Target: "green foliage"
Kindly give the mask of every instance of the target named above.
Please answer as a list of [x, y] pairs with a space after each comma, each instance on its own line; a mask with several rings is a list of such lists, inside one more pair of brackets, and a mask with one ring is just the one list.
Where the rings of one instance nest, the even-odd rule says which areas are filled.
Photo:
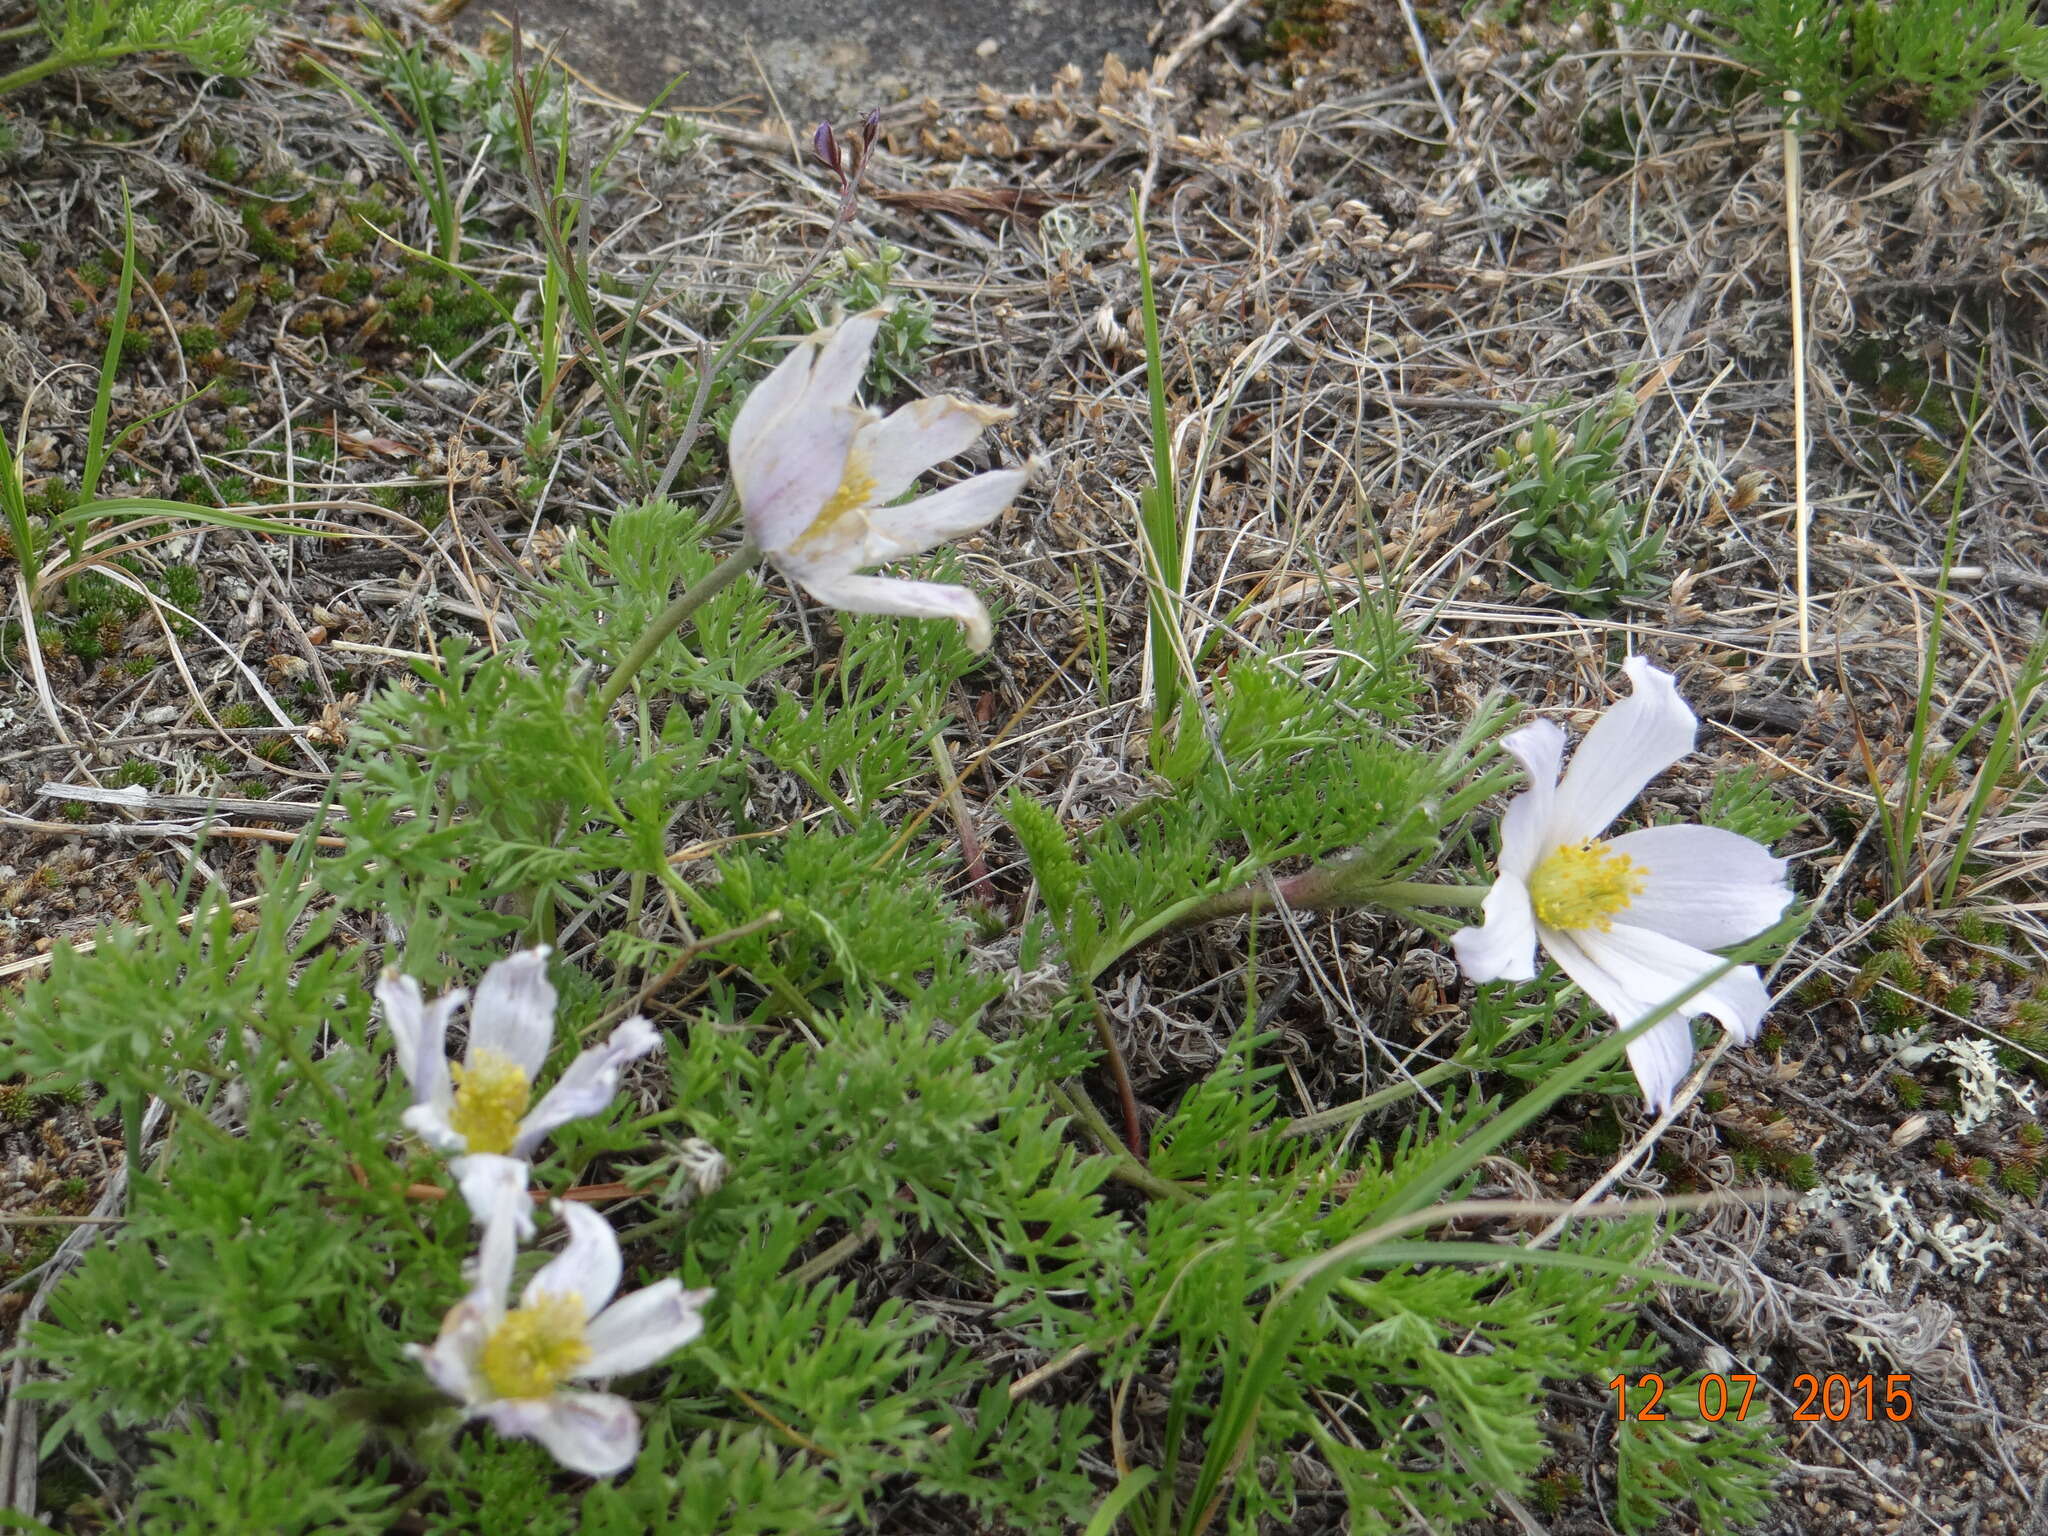
[[1041, 883], [1054, 936], [1077, 976], [1091, 979], [1132, 947], [1281, 861], [1344, 856], [1349, 875], [1360, 883], [1399, 878], [1437, 850], [1440, 834], [1493, 790], [1495, 780], [1475, 778], [1494, 719], [1432, 758], [1399, 743], [1390, 727], [1407, 717], [1416, 687], [1405, 635], [1382, 610], [1369, 607], [1340, 618], [1329, 642], [1311, 654], [1303, 642], [1272, 656], [1245, 655], [1225, 668], [1212, 689], [1199, 725], [1186, 727], [1158, 763], [1168, 789], [1070, 841], [1043, 809], [1013, 793], [1006, 810]]
[[1718, 1422], [1705, 1421], [1699, 1411], [1700, 1392], [1698, 1378], [1672, 1379], [1660, 1405], [1668, 1417], [1662, 1421], [1625, 1420], [1616, 1428], [1615, 1451], [1617, 1466], [1615, 1517], [1620, 1530], [1633, 1533], [1664, 1529], [1674, 1518], [1707, 1536], [1740, 1530], [1761, 1520], [1770, 1510], [1769, 1490], [1781, 1457], [1775, 1433], [1760, 1393], [1740, 1422], [1731, 1411]]
[[390, 1529], [395, 1491], [358, 1467], [365, 1437], [361, 1426], [333, 1420], [332, 1415], [306, 1403], [288, 1404], [261, 1387], [226, 1400], [233, 1406], [216, 1421], [181, 1424], [153, 1436], [156, 1454], [141, 1471], [135, 1526], [150, 1536], [202, 1536], [235, 1529], [288, 1536], [317, 1532], [325, 1536], [377, 1536]]
[[2037, 85], [2048, 84], [2048, 35], [2025, 0], [1722, 0], [1700, 12], [1665, 0], [1630, 0], [1624, 12], [1633, 23], [1652, 18], [1681, 25], [1755, 72], [1770, 100], [1796, 90], [1801, 114], [1826, 126], [1840, 126], [1878, 107], [1908, 105], [1933, 127], [1958, 118], [1984, 90], [2016, 75]]
[[1775, 792], [1759, 769], [1744, 767], [1716, 777], [1702, 820], [1708, 825], [1728, 830], [1770, 847], [1807, 820], [1805, 812]]
[[230, 0], [42, 0], [40, 20], [51, 50], [44, 56], [0, 77], [0, 93], [16, 89], [57, 70], [100, 64], [135, 53], [166, 52], [180, 55], [202, 72], [231, 76], [247, 73], [249, 48], [271, 23], [274, 5]]
[[1575, 611], [1592, 616], [1606, 615], [1625, 603], [1647, 599], [1658, 582], [1652, 571], [1663, 554], [1664, 532], [1647, 528], [1643, 503], [1621, 501], [1617, 487], [1620, 451], [1637, 406], [1633, 393], [1625, 386], [1606, 399], [1583, 408], [1568, 430], [1561, 431], [1554, 419], [1568, 404], [1563, 398], [1534, 412], [1531, 421], [1494, 458], [1505, 484], [1497, 494], [1500, 511], [1512, 517], [1507, 536], [1512, 563], [1559, 593]]

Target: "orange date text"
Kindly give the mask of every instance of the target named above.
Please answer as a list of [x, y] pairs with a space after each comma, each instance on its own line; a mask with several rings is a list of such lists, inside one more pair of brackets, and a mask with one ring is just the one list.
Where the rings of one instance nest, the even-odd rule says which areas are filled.
[[[1839, 1373], [1820, 1376], [1808, 1373], [1793, 1378], [1791, 1397], [1798, 1401], [1790, 1417], [1794, 1422], [1907, 1421], [1915, 1412], [1909, 1374], [1847, 1376]], [[1730, 1418], [1739, 1422], [1748, 1416], [1758, 1383], [1756, 1375], [1710, 1373], [1697, 1380], [1698, 1417], [1713, 1423]], [[1662, 1376], [1649, 1372], [1634, 1379], [1619, 1375], [1607, 1384], [1616, 1397], [1617, 1419], [1649, 1422], [1665, 1420], [1667, 1383]]]

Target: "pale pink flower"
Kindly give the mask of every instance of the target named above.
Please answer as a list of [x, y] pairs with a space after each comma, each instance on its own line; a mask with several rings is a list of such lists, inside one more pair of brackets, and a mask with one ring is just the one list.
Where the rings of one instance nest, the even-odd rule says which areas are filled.
[[750, 539], [780, 571], [822, 603], [851, 612], [949, 618], [962, 626], [973, 649], [986, 650], [993, 635], [981, 600], [963, 587], [859, 574], [865, 568], [913, 556], [984, 527], [1012, 502], [1029, 479], [1027, 470], [987, 471], [899, 506], [890, 506], [928, 469], [963, 452], [987, 429], [1013, 413], [949, 395], [913, 401], [885, 417], [854, 403], [884, 311], [877, 310], [854, 316], [801, 340], [743, 403], [730, 435], [732, 474]]
[[[1552, 722], [1538, 722], [1508, 734], [1502, 744], [1528, 771], [1530, 786], [1509, 805], [1501, 820], [1497, 879], [1483, 903], [1484, 926], [1464, 928], [1451, 939], [1461, 968], [1475, 981], [1532, 979], [1538, 944], [1588, 997], [1624, 1026], [1633, 1025], [1725, 963], [1708, 951], [1736, 945], [1771, 927], [1792, 900], [1784, 863], [1756, 842], [1725, 830], [1696, 825], [1654, 826], [1601, 841], [1601, 834], [1651, 780], [1693, 749], [1698, 723], [1668, 675], [1635, 656], [1623, 664], [1634, 691], [1595, 722], [1560, 778], [1565, 736]], [[1754, 1039], [1771, 1000], [1755, 967], [1740, 965], [1705, 986], [1630, 1043], [1627, 1058], [1650, 1104], [1662, 1112], [1694, 1058], [1691, 1017], [1709, 1013], [1741, 1044]]]

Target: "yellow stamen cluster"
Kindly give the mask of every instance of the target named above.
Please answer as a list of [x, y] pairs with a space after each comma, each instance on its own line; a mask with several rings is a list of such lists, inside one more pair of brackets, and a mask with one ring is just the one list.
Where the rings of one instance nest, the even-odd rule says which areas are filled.
[[531, 1098], [531, 1084], [525, 1072], [511, 1060], [491, 1050], [471, 1049], [466, 1064], [453, 1064], [454, 1100], [448, 1119], [452, 1129], [464, 1138], [469, 1153], [510, 1153]]
[[480, 1355], [481, 1373], [495, 1397], [508, 1399], [546, 1397], [592, 1355], [585, 1336], [585, 1318], [581, 1298], [574, 1294], [544, 1294], [529, 1304], [510, 1311], [487, 1338]]
[[846, 515], [858, 512], [871, 505], [876, 491], [876, 481], [868, 471], [862, 455], [850, 453], [840, 483], [814, 519], [792, 544], [792, 550], [825, 538]]
[[1561, 930], [1591, 929], [1602, 932], [1611, 931], [1613, 914], [1625, 910], [1645, 888], [1648, 873], [1626, 855], [1612, 852], [1605, 843], [1589, 840], [1583, 843], [1560, 846], [1537, 866], [1528, 883], [1536, 920], [1551, 928]]

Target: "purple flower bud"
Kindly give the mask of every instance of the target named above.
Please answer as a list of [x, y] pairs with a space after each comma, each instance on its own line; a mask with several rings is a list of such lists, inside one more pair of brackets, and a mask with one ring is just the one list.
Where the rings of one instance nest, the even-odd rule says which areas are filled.
[[843, 174], [838, 145], [831, 124], [827, 122], [821, 122], [816, 129], [813, 139], [813, 150], [819, 161], [836, 172]]
[[862, 145], [864, 151], [871, 150], [878, 137], [880, 124], [879, 108], [870, 110], [862, 124]]

